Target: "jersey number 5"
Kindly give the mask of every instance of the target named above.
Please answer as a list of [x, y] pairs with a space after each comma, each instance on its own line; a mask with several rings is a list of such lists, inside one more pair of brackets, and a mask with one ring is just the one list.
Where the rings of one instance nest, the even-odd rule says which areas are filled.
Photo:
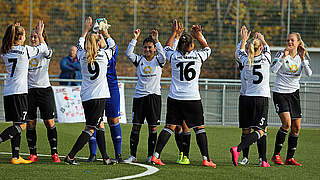
[[100, 67], [99, 69], [99, 64], [96, 62], [94, 62], [94, 69], [92, 69], [92, 67], [90, 63], [88, 63], [88, 72], [91, 74], [93, 74], [93, 76], [89, 78], [92, 80], [96, 79], [99, 75]]
[[[193, 61], [189, 62], [188, 63], [184, 68], [183, 65], [184, 62], [180, 62], [175, 66], [178, 68], [180, 68], [180, 81], [183, 81], [185, 79], [188, 81], [190, 81], [194, 79], [196, 75], [196, 72], [194, 68], [190, 67], [190, 66], [195, 64], [195, 62]], [[190, 75], [192, 76], [189, 76]]]
[[261, 65], [254, 65], [253, 68], [253, 75], [257, 75], [258, 76], [258, 80], [253, 80], [253, 84], [260, 84], [262, 82], [263, 78], [263, 76], [261, 72], [255, 70], [260, 69], [261, 69]]
[[9, 58], [8, 61], [9, 63], [13, 63], [11, 71], [11, 73], [10, 77], [13, 77], [17, 62], [17, 58]]

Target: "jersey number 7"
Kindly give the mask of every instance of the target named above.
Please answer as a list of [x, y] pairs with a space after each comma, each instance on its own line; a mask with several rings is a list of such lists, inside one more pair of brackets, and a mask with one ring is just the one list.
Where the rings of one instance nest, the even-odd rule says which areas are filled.
[[8, 61], [9, 63], [13, 63], [11, 71], [11, 73], [10, 77], [13, 77], [17, 62], [17, 58], [9, 58]]

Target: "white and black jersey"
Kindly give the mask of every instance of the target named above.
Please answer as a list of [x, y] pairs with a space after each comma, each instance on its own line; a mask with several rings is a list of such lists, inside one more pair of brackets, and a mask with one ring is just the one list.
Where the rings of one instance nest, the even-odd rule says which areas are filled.
[[29, 59], [28, 79], [28, 89], [33, 88], [43, 88], [50, 87], [51, 85], [49, 79], [48, 68], [49, 70], [49, 64], [53, 53], [52, 49], [48, 47], [46, 51], [43, 53], [39, 53], [38, 55], [34, 56]]
[[12, 50], [6, 54], [2, 54], [1, 56], [5, 63], [8, 74], [6, 83], [4, 89], [4, 96], [6, 96], [16, 94], [23, 94], [28, 92], [28, 69], [29, 61], [30, 57], [36, 56], [47, 51], [47, 45], [44, 43], [42, 43], [37, 46], [33, 47], [27, 45], [23, 46], [17, 45], [18, 46], [13, 46]]
[[207, 59], [208, 59], [211, 53], [211, 50], [208, 46], [200, 50], [194, 50], [184, 55], [178, 51], [171, 48], [173, 47], [166, 46], [165, 48], [166, 58], [171, 62], [172, 74], [172, 78], [170, 87], [170, 91], [168, 96], [173, 99], [180, 100], [201, 100], [199, 89], [198, 81], [201, 70], [202, 63]]
[[135, 91], [134, 96], [134, 98], [138, 98], [146, 96], [152, 94], [161, 95], [160, 86], [160, 81], [162, 73], [162, 69], [165, 63], [165, 54], [162, 46], [159, 42], [155, 44], [158, 54], [150, 61], [149, 61], [142, 55], [138, 55], [134, 53], [133, 52], [136, 45], [137, 41], [133, 39], [129, 44], [127, 51], [127, 55], [129, 59], [137, 68], [137, 74], [138, 80]]
[[245, 95], [246, 90], [247, 86], [246, 78], [245, 74], [247, 66], [245, 66], [245, 62], [246, 63], [244, 58], [241, 59], [240, 56], [240, 52], [241, 40], [240, 42], [237, 46], [235, 53], [235, 60], [237, 65], [240, 72], [241, 85], [240, 94], [241, 95]]
[[[77, 56], [80, 60], [82, 77], [82, 81], [80, 94], [82, 101], [87, 101], [93, 99], [109, 98], [110, 96], [106, 73], [107, 75], [108, 62], [114, 54], [115, 50], [115, 46], [109, 48], [103, 49], [99, 49], [93, 65], [90, 64], [86, 58], [86, 51], [84, 48], [85, 39], [83, 37], [79, 37], [79, 42], [77, 46]], [[112, 38], [108, 38], [107, 41], [108, 45], [111, 44], [115, 44]]]
[[260, 55], [254, 57], [253, 61], [250, 67], [249, 68], [248, 61], [248, 56], [246, 52], [244, 50], [240, 49], [239, 53], [239, 57], [241, 62], [245, 62], [245, 72], [246, 86], [245, 95], [248, 96], [253, 96], [270, 97], [269, 75], [270, 70], [271, 58], [271, 54], [270, 49], [268, 45], [265, 45]]
[[276, 79], [274, 83], [274, 85], [273, 92], [282, 93], [292, 93], [301, 87], [300, 86], [299, 81], [301, 77], [302, 70], [304, 71], [305, 75], [310, 76], [312, 75], [312, 71], [310, 67], [309, 60], [305, 59], [303, 62], [298, 54], [294, 57], [289, 56], [291, 55], [286, 56], [284, 60], [282, 60], [283, 52], [284, 51], [278, 51], [274, 59], [271, 67], [271, 71], [276, 74]]

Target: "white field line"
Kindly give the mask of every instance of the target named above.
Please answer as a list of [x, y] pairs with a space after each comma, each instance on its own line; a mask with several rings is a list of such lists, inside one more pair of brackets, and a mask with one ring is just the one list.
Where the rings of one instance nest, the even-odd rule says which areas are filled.
[[[149, 165], [137, 163], [127, 163], [129, 164], [146, 168], [147, 170], [139, 174], [129, 176], [119, 177], [120, 178], [106, 179], [107, 180], [119, 180], [130, 179], [137, 178], [154, 174], [155, 173], [158, 171], [159, 171], [159, 169], [155, 167]], [[5, 152], [0, 152], [0, 154], [10, 155], [13, 153]], [[51, 157], [51, 155], [41, 154], [37, 154], [38, 156], [42, 156]], [[76, 157], [79, 159], [87, 159], [87, 157]], [[25, 153], [20, 153], [18, 154], [25, 155], [30, 155]], [[64, 158], [66, 156], [60, 156], [59, 154], [59, 157], [63, 157]], [[101, 161], [103, 160], [101, 159], [96, 159]]]

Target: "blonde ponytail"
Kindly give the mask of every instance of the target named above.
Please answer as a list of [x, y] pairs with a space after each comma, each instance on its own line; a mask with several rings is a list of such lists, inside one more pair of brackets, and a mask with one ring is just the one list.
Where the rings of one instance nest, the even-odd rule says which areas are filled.
[[252, 63], [253, 60], [256, 53], [262, 45], [262, 43], [260, 39], [254, 38], [250, 44], [249, 43], [248, 56], [248, 62], [249, 68], [251, 67]]
[[92, 66], [94, 62], [97, 55], [99, 46], [98, 47], [99, 37], [97, 34], [93, 33], [89, 33], [86, 38], [85, 46], [86, 52], [86, 59], [87, 59], [89, 64], [91, 64], [91, 66]]

